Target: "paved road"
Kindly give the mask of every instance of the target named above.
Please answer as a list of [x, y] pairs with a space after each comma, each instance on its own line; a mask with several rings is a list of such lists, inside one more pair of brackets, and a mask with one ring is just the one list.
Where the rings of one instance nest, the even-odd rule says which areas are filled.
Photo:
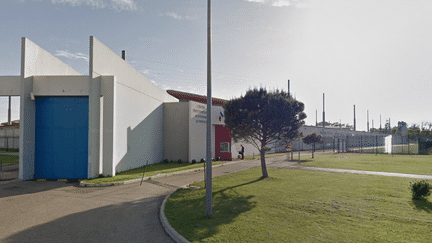
[[25, 181], [0, 186], [0, 242], [144, 242], [173, 242], [163, 229], [159, 221], [158, 210], [166, 194], [173, 190], [173, 187], [157, 185], [150, 183], [145, 183], [141, 186], [137, 183], [115, 187], [99, 188], [80, 188], [70, 184], [59, 182], [34, 182]]
[[[58, 182], [33, 182], [28, 181], [5, 184], [0, 184], [0, 242], [173, 242], [164, 230], [159, 220], [159, 207], [165, 196], [178, 187], [205, 179], [202, 171], [194, 171], [187, 173], [145, 181], [142, 186], [137, 183], [105, 188], [80, 188], [73, 184]], [[214, 177], [249, 169], [260, 166], [259, 160], [249, 160], [213, 168]], [[280, 162], [281, 157], [266, 159], [268, 167], [297, 169], [320, 170], [320, 168], [314, 168], [298, 166], [296, 162]], [[321, 171], [336, 170], [336, 169], [322, 169]], [[394, 176], [402, 176], [396, 173], [390, 173]], [[357, 171], [356, 173], [365, 174], [364, 172]], [[341, 170], [332, 172], [347, 172]]]

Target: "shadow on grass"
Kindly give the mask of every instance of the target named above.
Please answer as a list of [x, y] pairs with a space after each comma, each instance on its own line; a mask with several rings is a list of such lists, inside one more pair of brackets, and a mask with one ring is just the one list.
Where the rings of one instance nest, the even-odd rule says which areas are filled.
[[256, 180], [229, 187], [213, 192], [213, 205], [211, 217], [206, 217], [206, 212], [205, 189], [195, 191], [191, 191], [187, 189], [179, 191], [171, 196], [166, 205], [165, 212], [166, 216], [170, 223], [176, 230], [180, 234], [190, 241], [202, 241], [213, 236], [219, 231], [221, 226], [230, 224], [241, 214], [251, 210], [257, 206], [256, 202], [250, 201], [255, 197], [251, 195], [247, 196], [242, 196], [232, 190], [262, 180], [261, 178]]
[[299, 164], [310, 162], [314, 161], [312, 160], [314, 159], [306, 159], [302, 160], [298, 161], [300, 160], [295, 160], [291, 162], [297, 162]]
[[420, 211], [424, 211], [428, 213], [432, 213], [432, 203], [428, 201], [426, 200], [428, 199], [422, 199], [418, 200], [412, 199], [412, 203], [415, 207], [416, 209]]

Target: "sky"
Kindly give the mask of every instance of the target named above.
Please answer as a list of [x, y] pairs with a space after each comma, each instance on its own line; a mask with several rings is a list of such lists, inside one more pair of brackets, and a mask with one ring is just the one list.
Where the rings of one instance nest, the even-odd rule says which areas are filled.
[[[353, 125], [353, 105], [356, 107], [357, 130], [367, 130], [367, 110], [369, 110], [370, 126], [378, 127], [382, 115], [382, 126], [390, 117], [392, 126], [396, 126], [398, 121], [405, 121], [410, 125], [414, 123], [432, 122], [431, 96], [432, 84], [432, 1], [427, 0], [212, 0], [212, 87], [213, 97], [229, 99], [244, 95], [249, 88], [264, 87], [269, 90], [282, 89], [287, 90], [289, 78], [291, 92], [297, 99], [305, 104], [306, 125], [314, 125], [318, 111], [318, 121], [322, 121], [323, 97], [325, 92], [326, 121]], [[20, 53], [21, 37], [28, 38], [84, 75], [88, 75], [89, 36], [94, 36], [121, 57], [121, 50], [126, 50], [126, 61], [162, 89], [170, 89], [206, 95], [207, 39], [207, 1], [202, 0], [6, 0], [0, 2], [0, 76], [18, 76], [20, 72]], [[0, 97], [0, 122], [7, 121], [8, 98]], [[12, 120], [19, 119], [19, 97], [12, 97]]]

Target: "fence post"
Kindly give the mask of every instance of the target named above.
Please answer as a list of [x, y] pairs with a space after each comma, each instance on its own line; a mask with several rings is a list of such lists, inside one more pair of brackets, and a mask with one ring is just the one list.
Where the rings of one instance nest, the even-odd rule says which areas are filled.
[[376, 156], [378, 153], [378, 147], [377, 149], [378, 145], [378, 138], [377, 137], [379, 136], [376, 135], [376, 144], [375, 148], [376, 152]]
[[408, 156], [410, 153], [410, 142], [409, 137], [407, 137], [408, 145]]
[[335, 153], [335, 138], [333, 136], [333, 153]]
[[[300, 164], [300, 154], [301, 152], [300, 151], [302, 150], [298, 149], [298, 161]], [[301, 139], [299, 138], [298, 143], [300, 149], [300, 143]]]
[[6, 137], [6, 152], [8, 152], [8, 148], [9, 146], [8, 142], [9, 140], [7, 136]]
[[360, 151], [361, 155], [363, 153], [362, 149], [363, 141], [362, 136], [361, 134], [360, 141], [361, 139], [360, 144], [361, 150]]
[[346, 138], [346, 143], [345, 141], [346, 145], [345, 148], [345, 152], [348, 153], [348, 135]]

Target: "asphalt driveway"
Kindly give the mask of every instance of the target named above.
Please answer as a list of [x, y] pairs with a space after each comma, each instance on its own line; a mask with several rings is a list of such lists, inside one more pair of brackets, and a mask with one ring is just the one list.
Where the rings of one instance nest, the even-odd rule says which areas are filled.
[[161, 203], [166, 195], [176, 187], [160, 183], [156, 184], [150, 181], [144, 182], [142, 186], [137, 183], [113, 187], [97, 188], [80, 188], [75, 184], [53, 181], [42, 182], [30, 181], [24, 181], [0, 185], [0, 242], [173, 242], [164, 230], [159, 221], [158, 210]]

